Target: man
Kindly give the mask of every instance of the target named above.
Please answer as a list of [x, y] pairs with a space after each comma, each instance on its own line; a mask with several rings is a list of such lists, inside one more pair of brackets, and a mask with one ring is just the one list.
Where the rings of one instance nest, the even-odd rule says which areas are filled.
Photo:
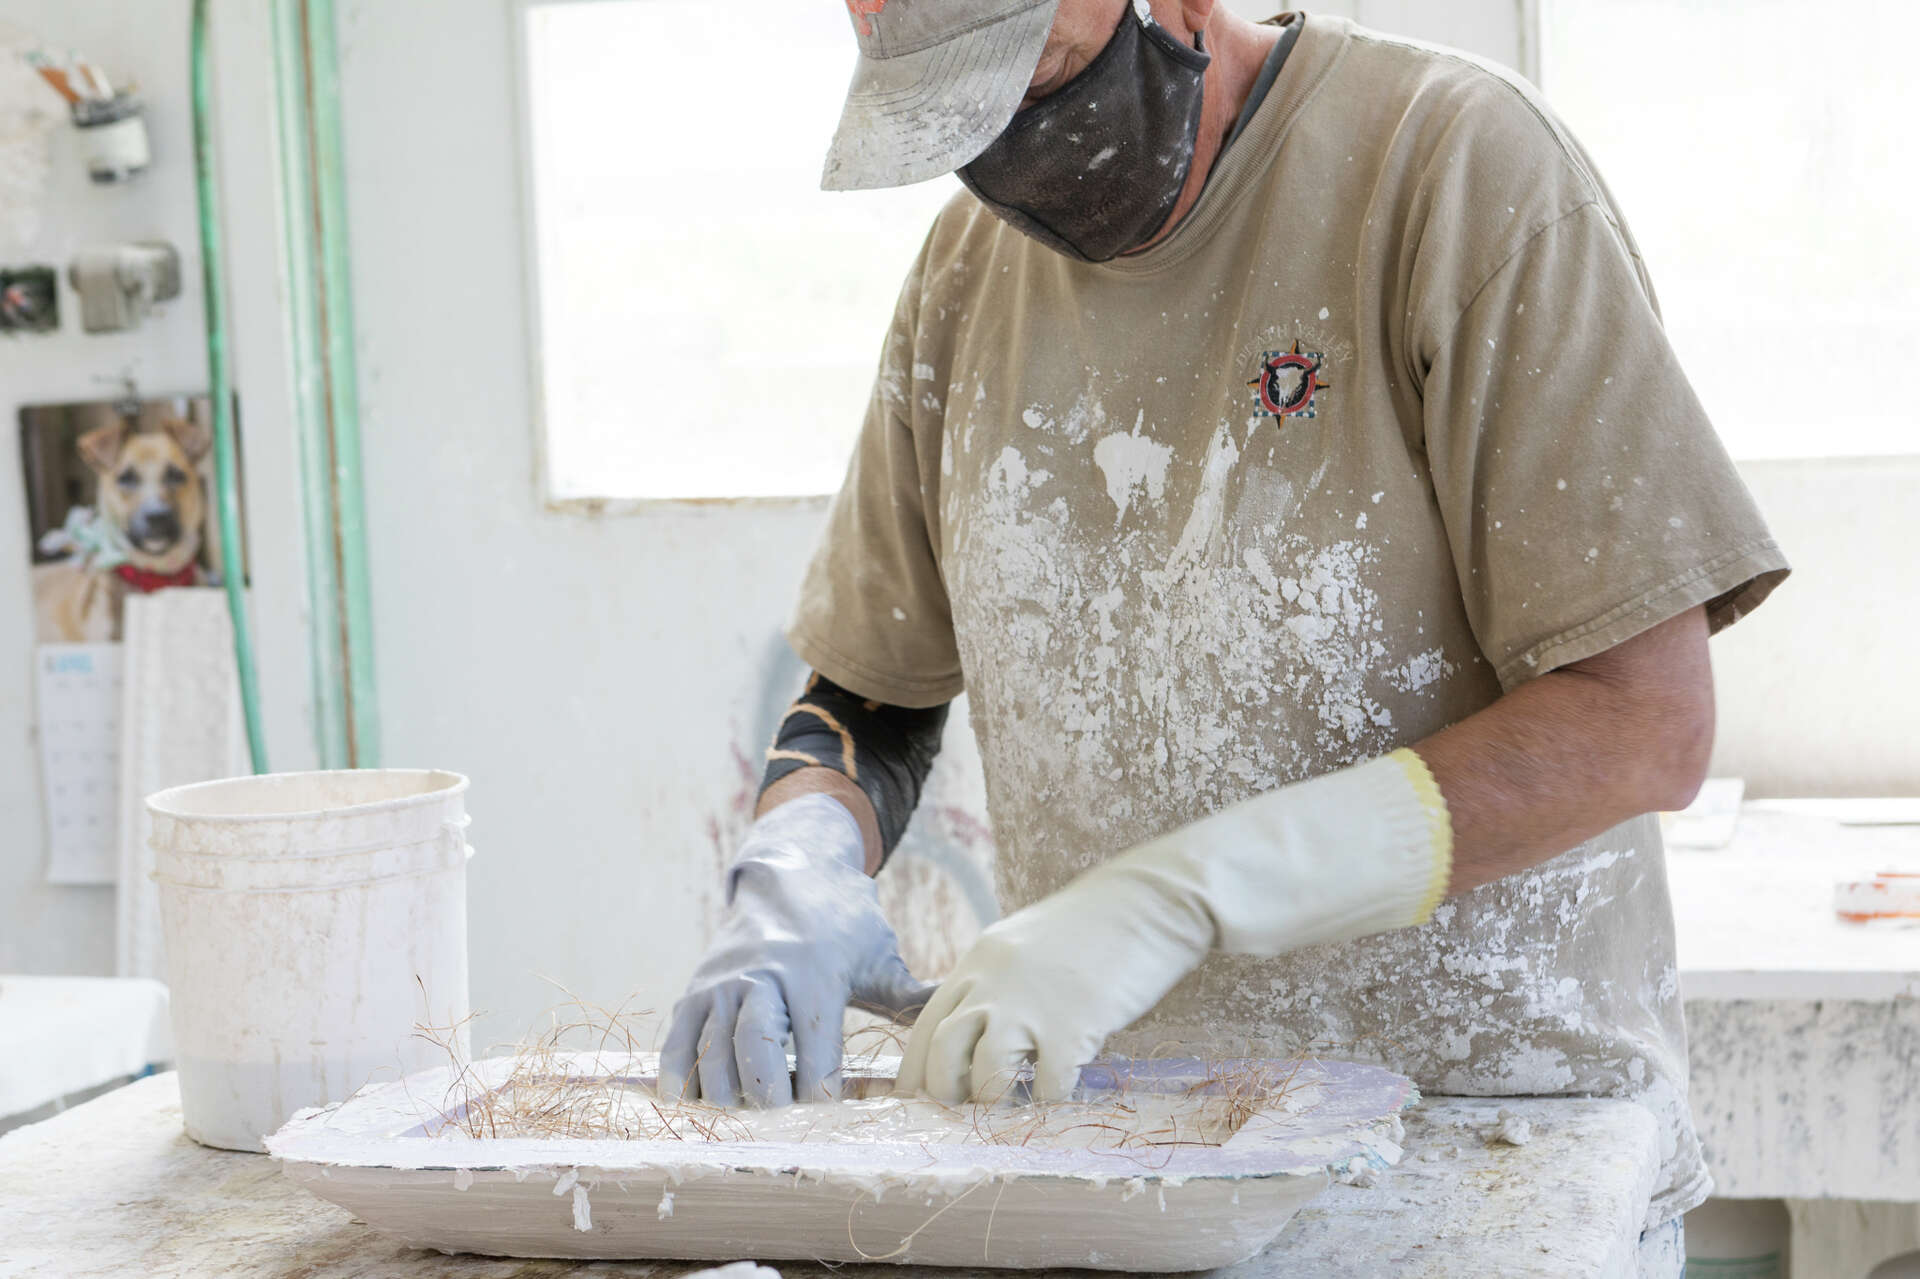
[[[1675, 361], [1634, 242], [1590, 160], [1526, 84], [1468, 60], [1315, 15], [1248, 24], [1212, 0], [1122, 0], [859, 0], [861, 61], [825, 173], [829, 188], [904, 184], [956, 169], [968, 189], [941, 213], [903, 290], [861, 439], [789, 632], [816, 675], [775, 742], [759, 817], [729, 880], [729, 915], [675, 1015], [662, 1060], [667, 1083], [719, 1103], [773, 1104], [832, 1092], [846, 1003], [918, 1014], [902, 1081], [948, 1099], [991, 1091], [1030, 1059], [1039, 1096], [1061, 1096], [1096, 1052], [1312, 1047], [1386, 1061], [1437, 1094], [1620, 1094], [1646, 1103], [1664, 1127], [1664, 1169], [1646, 1223], [1656, 1247], [1711, 1187], [1685, 1107], [1686, 1058], [1657, 811], [1685, 805], [1703, 777], [1713, 729], [1707, 636], [1756, 606], [1788, 571]], [[935, 992], [908, 975], [869, 883], [912, 809], [949, 701], [965, 688], [983, 756], [1007, 911]]]

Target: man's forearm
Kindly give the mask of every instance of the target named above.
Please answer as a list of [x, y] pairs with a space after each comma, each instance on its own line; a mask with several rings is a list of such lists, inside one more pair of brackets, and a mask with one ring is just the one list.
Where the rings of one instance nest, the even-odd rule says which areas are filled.
[[1035, 1096], [1064, 1099], [1107, 1037], [1145, 1014], [1211, 951], [1268, 956], [1417, 925], [1431, 918], [1442, 891], [1459, 893], [1552, 857], [1634, 814], [1682, 802], [1697, 785], [1712, 733], [1704, 615], [1697, 609], [1586, 662], [1548, 674], [1417, 746], [1260, 795], [1130, 849], [988, 927], [921, 1013], [903, 1058], [900, 1084], [951, 1099], [988, 1092], [1025, 1058], [1033, 1057]]
[[1704, 779], [1713, 733], [1713, 700], [1704, 609], [1695, 608], [1591, 659], [1548, 673], [1413, 747], [1429, 767], [1447, 804], [1453, 827], [1451, 896], [1541, 863], [1640, 813], [1686, 806]]

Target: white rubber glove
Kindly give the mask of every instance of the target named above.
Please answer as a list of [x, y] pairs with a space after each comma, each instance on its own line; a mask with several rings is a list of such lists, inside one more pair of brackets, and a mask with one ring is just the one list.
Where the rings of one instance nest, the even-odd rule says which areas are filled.
[[1444, 801], [1423, 761], [1408, 749], [1375, 761], [1265, 794], [1143, 844], [1082, 875], [1059, 891], [991, 925], [941, 986], [913, 1027], [898, 1086], [948, 1101], [997, 1099], [1010, 1089], [1014, 1073], [1028, 1057], [1035, 1062], [1033, 1093], [1044, 1101], [1070, 1097], [1081, 1065], [1095, 1057], [1107, 1037], [1145, 1014], [1212, 950], [1265, 956], [1422, 923], [1438, 906], [1451, 872], [1451, 825]]
[[[770, 1106], [838, 1097], [844, 1011], [850, 1002], [899, 1019], [924, 1004], [934, 988], [913, 978], [899, 954], [896, 935], [880, 912], [875, 884], [865, 872], [865, 846], [858, 824], [844, 805], [826, 795], [807, 795], [776, 807], [755, 821], [727, 878], [728, 909], [713, 943], [675, 1007], [660, 1059], [660, 1092], [668, 1098], [703, 1099], [716, 1106]], [[792, 1034], [796, 1067], [788, 1074], [786, 1041]]]

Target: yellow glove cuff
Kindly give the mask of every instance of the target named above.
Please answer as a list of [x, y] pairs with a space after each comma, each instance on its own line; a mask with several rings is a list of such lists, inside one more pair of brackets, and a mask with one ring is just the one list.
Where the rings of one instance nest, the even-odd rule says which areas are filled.
[[1400, 766], [1420, 805], [1426, 813], [1433, 861], [1426, 892], [1421, 901], [1415, 923], [1427, 923], [1445, 896], [1451, 877], [1453, 858], [1453, 833], [1449, 809], [1436, 781], [1425, 761], [1413, 749], [1403, 748], [1390, 753], [1388, 757]]

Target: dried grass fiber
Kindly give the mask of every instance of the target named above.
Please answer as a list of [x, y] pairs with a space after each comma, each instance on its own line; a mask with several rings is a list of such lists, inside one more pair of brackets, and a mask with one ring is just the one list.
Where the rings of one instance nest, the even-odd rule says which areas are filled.
[[[650, 1009], [608, 1008], [570, 994], [547, 1014], [547, 1027], [511, 1049], [511, 1067], [503, 1082], [484, 1085], [459, 1047], [458, 1025], [416, 1027], [416, 1036], [447, 1052], [453, 1080], [442, 1098], [421, 1098], [423, 1119], [444, 1135], [490, 1138], [727, 1142], [768, 1141], [752, 1127], [753, 1112], [732, 1111], [682, 1097], [662, 1097], [652, 1087], [623, 1074], [629, 1055], [647, 1051], [658, 1023]], [[1024, 1079], [1009, 1076], [996, 1095], [971, 1104], [945, 1107], [922, 1099], [914, 1105], [937, 1109], [944, 1129], [940, 1144], [1073, 1147], [1132, 1156], [1148, 1167], [1164, 1162], [1180, 1146], [1219, 1146], [1253, 1116], [1278, 1109], [1293, 1090], [1302, 1058], [1284, 1062], [1237, 1060], [1209, 1063], [1205, 1079], [1174, 1096], [1130, 1089], [1122, 1063], [1117, 1088], [1078, 1102], [1026, 1103]], [[807, 1106], [806, 1113], [832, 1121], [776, 1140], [876, 1140], [877, 1128], [863, 1135], [861, 1126], [881, 1119], [826, 1111], [834, 1102]], [[885, 1027], [849, 1037], [849, 1061], [855, 1065], [899, 1048], [898, 1034]], [[861, 1038], [878, 1041], [859, 1048]]]

